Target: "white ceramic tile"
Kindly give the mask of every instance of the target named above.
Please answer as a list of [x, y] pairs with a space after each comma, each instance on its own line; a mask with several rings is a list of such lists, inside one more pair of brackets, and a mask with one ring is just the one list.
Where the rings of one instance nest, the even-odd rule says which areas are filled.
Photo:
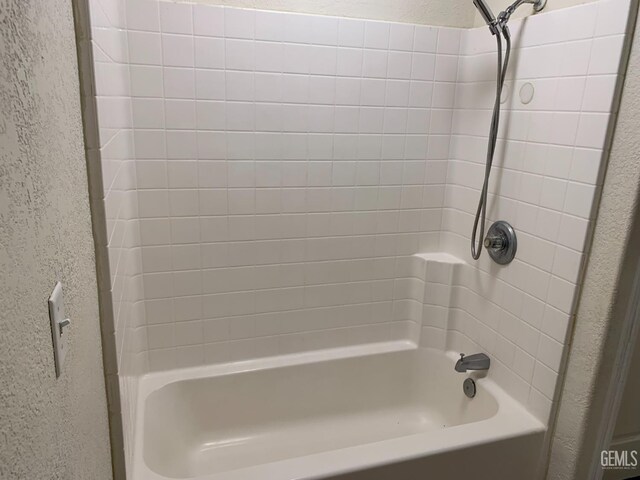
[[347, 48], [339, 48], [337, 51], [337, 62], [336, 71], [337, 75], [343, 76], [358, 77], [362, 75], [363, 53], [361, 49]]
[[345, 47], [362, 47], [364, 42], [365, 26], [365, 22], [361, 20], [350, 19], [344, 18], [340, 18], [338, 24], [338, 45]]
[[596, 190], [595, 191], [595, 186], [569, 182], [567, 189], [564, 210], [567, 213], [585, 218], [590, 218], [592, 214], [592, 208], [594, 203]]
[[[199, 100], [225, 100], [225, 73], [222, 71], [207, 70], [195, 69], [195, 98]], [[186, 91], [190, 89], [187, 84], [183, 84]], [[166, 83], [165, 84], [165, 88], [167, 88]]]
[[124, 65], [120, 65], [109, 63], [96, 63], [95, 68], [95, 72], [96, 92], [98, 96], [113, 96], [128, 97], [130, 94], [130, 85], [128, 71], [128, 67]]
[[594, 185], [599, 185], [601, 181], [600, 176], [600, 166], [602, 158], [602, 152], [594, 149], [586, 149], [576, 148], [573, 153], [573, 157], [570, 172], [570, 179], [576, 181]]
[[579, 251], [582, 251], [585, 245], [586, 237], [588, 226], [588, 220], [568, 215], [563, 215], [561, 220], [557, 238], [558, 243], [560, 244]]
[[255, 124], [254, 103], [232, 102], [226, 104], [226, 130], [240, 130], [251, 131], [255, 129]]
[[627, 27], [628, 15], [622, 14], [623, 11], [629, 8], [630, 2], [604, 1], [598, 4], [597, 18], [595, 32], [595, 36], [604, 36], [625, 33]]
[[161, 129], [165, 127], [164, 120], [164, 101], [160, 99], [134, 98], [132, 102], [133, 114], [133, 121], [135, 125], [141, 128]]
[[585, 98], [592, 93], [589, 88], [585, 89], [585, 79], [580, 77], [574, 78], [559, 78], [555, 83], [556, 89], [554, 102], [549, 105], [544, 105], [543, 108], [548, 109], [575, 111], [585, 110], [583, 100]]
[[231, 38], [253, 39], [255, 30], [255, 11], [250, 9], [228, 8], [225, 8], [225, 36]]
[[557, 378], [557, 374], [550, 369], [537, 361], [534, 371], [533, 381], [532, 385], [547, 397], [547, 398], [552, 399], [554, 395], [555, 386]]
[[226, 116], [225, 112], [226, 108], [224, 102], [215, 102], [213, 101], [209, 102], [199, 101], [196, 105], [196, 123], [198, 128], [204, 130], [222, 130], [225, 128]]
[[163, 73], [161, 67], [153, 66], [132, 66], [130, 68], [130, 77], [131, 85], [130, 87], [131, 95], [135, 97], [163, 97]]
[[440, 28], [438, 33], [437, 48], [437, 52], [441, 54], [457, 55], [459, 53], [461, 34], [461, 30], [452, 28]]
[[614, 104], [614, 96], [616, 91], [617, 75], [607, 75], [605, 76], [598, 76], [588, 77], [586, 81], [586, 86], [582, 106], [582, 110], [588, 112], [611, 112]]
[[540, 197], [540, 204], [541, 206], [555, 210], [561, 211], [564, 206], [567, 187], [567, 181], [548, 177], [543, 179]]
[[382, 78], [386, 78], [387, 66], [387, 61], [388, 55], [386, 51], [380, 50], [365, 50], [363, 56], [363, 69], [362, 73], [364, 77]]
[[576, 146], [603, 149], [605, 146], [607, 139], [610, 118], [607, 114], [587, 113], [583, 113], [580, 117], [577, 133], [576, 142]]
[[170, 228], [168, 219], [164, 218], [158, 219], [140, 219], [140, 226], [141, 240], [143, 245], [155, 245], [170, 244]]
[[151, 0], [134, 0], [125, 2], [126, 8], [127, 27], [131, 30], [140, 30], [156, 32], [160, 31], [159, 11], [158, 2]]
[[261, 11], [255, 11], [255, 40], [281, 41], [285, 24], [285, 16], [277, 12]]
[[210, 5], [198, 4], [193, 6], [193, 29], [195, 35], [209, 36], [224, 37], [224, 8], [220, 6]]
[[408, 106], [410, 85], [409, 82], [401, 80], [387, 80], [386, 84], [385, 99], [384, 104], [393, 107], [404, 107]]
[[617, 74], [620, 67], [623, 51], [624, 35], [596, 38], [593, 41], [589, 66], [589, 74], [593, 75], [600, 74]]
[[311, 59], [309, 55], [310, 51], [309, 47], [305, 45], [293, 44], [283, 44], [283, 57], [282, 70], [283, 72], [304, 74], [309, 73]]
[[255, 70], [265, 72], [282, 72], [284, 57], [284, 47], [282, 43], [264, 42], [255, 42]]
[[129, 53], [129, 59], [132, 64], [162, 65], [162, 48], [159, 33], [142, 32], [134, 31], [129, 31], [128, 35]]
[[165, 162], [161, 161], [149, 161], [141, 160], [136, 162], [136, 169], [137, 187], [140, 189], [150, 188], [151, 189], [159, 189], [167, 187], [167, 171]]
[[385, 50], [388, 48], [389, 44], [390, 25], [385, 22], [378, 22], [369, 21], [365, 22], [364, 37], [364, 48], [382, 49]]
[[584, 41], [574, 42], [562, 45], [563, 55], [559, 71], [560, 75], [586, 75], [588, 71], [590, 62], [592, 43], [589, 39]]
[[399, 50], [410, 51], [413, 49], [414, 29], [414, 25], [392, 23], [390, 29], [389, 49], [394, 50]]
[[163, 69], [164, 95], [167, 98], [192, 99], [195, 99], [195, 78], [193, 69], [166, 67]]
[[165, 142], [165, 136], [163, 131], [153, 130], [135, 130], [135, 151], [136, 159], [161, 159], [166, 155]]
[[164, 66], [181, 67], [194, 67], [194, 41], [193, 37], [184, 35], [162, 34], [162, 61]]
[[167, 175], [169, 188], [198, 188], [198, 165], [196, 161], [178, 160], [176, 161], [171, 161], [167, 162]]
[[194, 44], [195, 68], [208, 68], [221, 69], [225, 68], [225, 39], [217, 38], [195, 37]]
[[435, 67], [436, 59], [435, 55], [423, 53], [414, 53], [412, 57], [411, 78], [417, 80], [433, 80], [435, 75]]
[[388, 57], [388, 63], [387, 76], [390, 78], [403, 79], [407, 79], [411, 78], [412, 56], [410, 52], [390, 51]]
[[254, 70], [255, 54], [254, 42], [245, 40], [225, 39], [225, 64], [227, 69], [240, 70]]
[[254, 99], [254, 78], [252, 74], [247, 72], [226, 72], [226, 82], [225, 87], [227, 100], [250, 101]]
[[196, 133], [193, 131], [185, 131], [175, 130], [166, 132], [166, 143], [167, 159], [195, 159], [197, 154], [196, 141]]
[[428, 26], [418, 25], [415, 27], [414, 40], [414, 52], [434, 53], [436, 52], [439, 28]]
[[166, 217], [169, 212], [168, 193], [164, 190], [147, 190], [138, 192], [138, 212], [141, 218], [162, 217]]
[[435, 81], [444, 81], [448, 82], [455, 81], [457, 75], [458, 59], [453, 56], [439, 56], [436, 58], [435, 69]]
[[193, 129], [196, 125], [196, 103], [191, 100], [168, 100], [165, 101], [165, 107], [166, 127], [169, 129]]
[[161, 31], [164, 33], [193, 34], [193, 20], [192, 5], [188, 4], [179, 4], [167, 2], [159, 3], [160, 11], [160, 19]]

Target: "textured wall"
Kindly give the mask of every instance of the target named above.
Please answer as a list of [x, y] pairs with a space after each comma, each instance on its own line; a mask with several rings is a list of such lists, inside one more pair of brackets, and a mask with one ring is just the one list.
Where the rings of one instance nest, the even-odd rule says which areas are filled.
[[474, 8], [471, 0], [392, 0], [245, 0], [194, 0], [198, 3], [216, 4], [256, 9], [285, 11], [381, 20], [408, 23], [424, 24], [435, 26], [468, 27], [473, 24], [474, 14]]
[[[102, 367], [96, 283], [79, 99], [73, 18], [70, 1], [2, 0], [0, 4], [0, 191], [0, 301], [0, 456], [0, 477], [4, 480], [22, 479], [105, 480], [111, 478], [111, 468], [105, 393]], [[57, 279], [64, 283], [67, 313], [73, 321], [67, 363], [60, 379], [55, 378], [47, 299]]]
[[615, 368], [614, 362], [621, 330], [622, 314], [626, 306], [625, 297], [628, 293], [630, 272], [623, 266], [634, 265], [638, 257], [638, 228], [634, 226], [634, 218], [637, 218], [640, 172], [638, 127], [640, 123], [640, 45], [637, 40], [640, 30], [636, 27], [624, 88], [598, 215], [590, 257], [576, 319], [557, 422], [552, 445], [548, 479], [557, 480], [587, 478], [588, 470], [597, 451], [596, 438], [601, 419], [607, 383]]

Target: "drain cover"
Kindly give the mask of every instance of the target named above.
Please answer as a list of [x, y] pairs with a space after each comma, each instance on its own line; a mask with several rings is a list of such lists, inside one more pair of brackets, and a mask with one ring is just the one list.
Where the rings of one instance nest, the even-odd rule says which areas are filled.
[[463, 385], [463, 390], [466, 396], [470, 398], [471, 398], [475, 397], [476, 393], [476, 386], [474, 380], [470, 378], [468, 378], [464, 380]]

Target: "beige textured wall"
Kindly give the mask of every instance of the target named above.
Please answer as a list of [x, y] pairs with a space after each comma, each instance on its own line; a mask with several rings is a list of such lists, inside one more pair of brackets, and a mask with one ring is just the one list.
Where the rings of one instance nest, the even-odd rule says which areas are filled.
[[[629, 371], [623, 393], [613, 436], [611, 443], [610, 448], [621, 452], [635, 450], [640, 452], [640, 376], [636, 373], [640, 371], [640, 332], [636, 337], [634, 349], [629, 367]], [[617, 480], [628, 479], [633, 475], [640, 476], [640, 465], [636, 465], [634, 469], [614, 470], [606, 470], [603, 477], [606, 480]]]
[[274, 10], [348, 17], [372, 19], [439, 26], [462, 27], [469, 27], [473, 25], [475, 10], [471, 0], [193, 0], [198, 3], [204, 3], [270, 10]]
[[615, 358], [621, 334], [622, 321], [637, 259], [640, 254], [640, 226], [638, 222], [638, 209], [640, 182], [640, 78], [640, 29], [637, 24], [630, 58], [596, 225], [592, 247], [575, 324], [562, 395], [552, 442], [550, 463], [547, 478], [551, 480], [570, 480], [587, 478], [592, 461], [599, 452], [596, 440], [602, 415], [609, 414], [603, 411], [608, 382], [613, 372]]
[[[73, 18], [70, 0], [0, 0], [0, 289], [0, 477], [4, 480], [106, 480], [111, 478], [110, 451], [101, 353], [95, 269], [81, 123]], [[67, 313], [72, 319], [70, 350], [63, 375], [56, 380], [47, 305], [47, 299], [57, 279], [64, 283]]]
[[633, 435], [640, 436], [640, 375], [636, 374], [640, 371], [640, 333], [637, 337], [629, 369], [631, 373], [628, 378], [624, 389], [613, 438], [613, 442], [623, 440], [623, 437]]

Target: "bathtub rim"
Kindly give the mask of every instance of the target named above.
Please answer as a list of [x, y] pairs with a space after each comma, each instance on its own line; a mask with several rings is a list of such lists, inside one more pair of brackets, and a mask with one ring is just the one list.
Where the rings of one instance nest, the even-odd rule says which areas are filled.
[[[259, 478], [263, 480], [318, 479], [415, 459], [422, 457], [526, 435], [544, 435], [548, 428], [523, 406], [509, 395], [490, 378], [482, 378], [483, 387], [497, 400], [498, 408], [496, 414], [484, 420], [449, 427], [439, 430], [437, 434], [431, 431], [297, 457], [290, 458], [225, 472], [213, 473], [192, 477], [178, 477], [178, 480], [244, 480], [248, 478]], [[141, 376], [138, 383], [133, 460], [133, 480], [176, 480], [176, 477], [167, 477], [157, 473], [147, 466], [144, 457], [144, 419], [147, 397], [167, 385], [177, 382], [312, 363], [380, 354], [424, 349], [436, 354], [447, 356], [453, 366], [458, 357], [457, 352], [421, 347], [411, 341], [396, 341], [321, 350], [164, 371], [151, 373]]]

